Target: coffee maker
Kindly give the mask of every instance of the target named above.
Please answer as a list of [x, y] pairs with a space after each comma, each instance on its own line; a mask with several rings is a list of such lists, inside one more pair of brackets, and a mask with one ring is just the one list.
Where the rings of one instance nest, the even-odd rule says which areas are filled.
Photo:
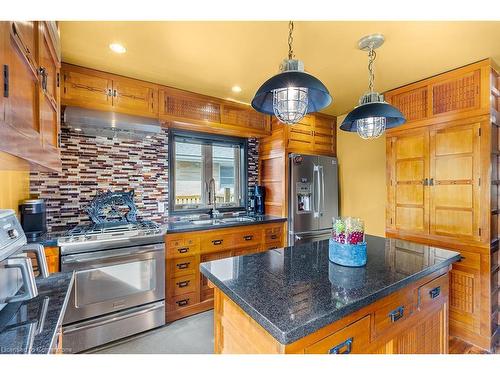
[[249, 211], [251, 214], [258, 215], [264, 215], [265, 211], [265, 203], [264, 205], [265, 197], [265, 190], [264, 186], [257, 185], [249, 187], [249, 201], [250, 199]]
[[41, 199], [30, 199], [22, 202], [19, 207], [20, 212], [21, 216], [21, 225], [29, 242], [36, 240], [47, 232], [46, 213], [46, 207], [45, 202]]

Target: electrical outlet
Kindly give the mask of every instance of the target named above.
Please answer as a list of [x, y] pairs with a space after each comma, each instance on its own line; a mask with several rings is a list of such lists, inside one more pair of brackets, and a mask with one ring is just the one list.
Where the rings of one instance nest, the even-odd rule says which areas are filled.
[[165, 211], [165, 202], [158, 202], [158, 209], [159, 213], [164, 213]]

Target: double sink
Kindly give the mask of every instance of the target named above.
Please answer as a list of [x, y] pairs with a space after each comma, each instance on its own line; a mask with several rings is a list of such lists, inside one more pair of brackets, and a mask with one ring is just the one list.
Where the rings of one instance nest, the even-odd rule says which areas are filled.
[[229, 217], [231, 218], [214, 219], [194, 220], [190, 221], [191, 224], [203, 226], [204, 225], [212, 225], [227, 224], [232, 223], [247, 222], [251, 222], [255, 221], [255, 218], [249, 217]]

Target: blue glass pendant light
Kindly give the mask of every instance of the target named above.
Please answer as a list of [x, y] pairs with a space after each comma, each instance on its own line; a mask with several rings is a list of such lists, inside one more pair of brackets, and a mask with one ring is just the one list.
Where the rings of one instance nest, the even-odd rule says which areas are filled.
[[257, 91], [251, 103], [252, 107], [259, 112], [274, 115], [282, 122], [290, 125], [299, 122], [307, 113], [316, 112], [326, 107], [331, 104], [332, 100], [328, 90], [320, 80], [305, 72], [303, 62], [292, 58], [294, 57], [292, 46], [293, 38], [292, 34], [293, 30], [293, 22], [290, 20], [288, 42], [289, 48], [288, 59], [285, 59], [280, 67], [281, 72], [267, 80]]
[[383, 134], [386, 129], [392, 128], [403, 124], [406, 120], [401, 112], [396, 108], [385, 101], [383, 95], [373, 90], [374, 82], [374, 78], [373, 67], [376, 56], [375, 49], [381, 46], [385, 40], [382, 34], [374, 34], [365, 37], [360, 40], [358, 44], [360, 50], [368, 51], [369, 63], [368, 67], [369, 73], [369, 91], [362, 96], [359, 101], [359, 105], [348, 114], [340, 126], [341, 130], [353, 132], [357, 132], [360, 137], [364, 139], [371, 139], [376, 138]]

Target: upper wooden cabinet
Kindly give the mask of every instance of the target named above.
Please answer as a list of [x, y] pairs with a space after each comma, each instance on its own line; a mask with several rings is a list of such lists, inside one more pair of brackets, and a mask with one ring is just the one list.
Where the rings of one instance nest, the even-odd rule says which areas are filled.
[[272, 122], [272, 128], [273, 132], [282, 132], [284, 144], [287, 152], [292, 152], [310, 154], [318, 154], [332, 156], [336, 156], [336, 118], [334, 117], [318, 113], [306, 115], [299, 123], [292, 125], [285, 125], [273, 117]]
[[0, 117], [0, 150], [4, 151], [29, 161], [36, 168], [47, 168], [53, 170], [60, 170], [61, 166], [60, 155], [58, 148], [59, 130], [59, 82], [58, 78], [60, 65], [57, 49], [54, 45], [54, 36], [58, 37], [57, 31], [51, 30], [55, 24], [47, 21], [13, 21], [9, 22], [0, 22], [0, 35], [2, 50], [0, 56], [2, 68], [3, 89], [2, 102], [3, 116]]
[[489, 60], [485, 60], [399, 88], [386, 92], [385, 97], [386, 101], [398, 108], [404, 115], [407, 121], [406, 126], [420, 126], [438, 121], [442, 122], [487, 113], [490, 109], [490, 86], [489, 82], [490, 72]]
[[215, 132], [223, 134], [247, 137], [251, 136], [260, 137], [270, 134], [270, 116], [265, 115], [256, 111], [250, 106], [234, 102], [219, 99], [172, 88], [162, 87], [160, 90], [160, 110], [159, 115], [161, 120], [165, 121], [171, 127], [208, 132]]
[[62, 69], [62, 104], [100, 110], [117, 112], [148, 117], [158, 117], [158, 86], [154, 84], [77, 66], [69, 64], [63, 64]]

